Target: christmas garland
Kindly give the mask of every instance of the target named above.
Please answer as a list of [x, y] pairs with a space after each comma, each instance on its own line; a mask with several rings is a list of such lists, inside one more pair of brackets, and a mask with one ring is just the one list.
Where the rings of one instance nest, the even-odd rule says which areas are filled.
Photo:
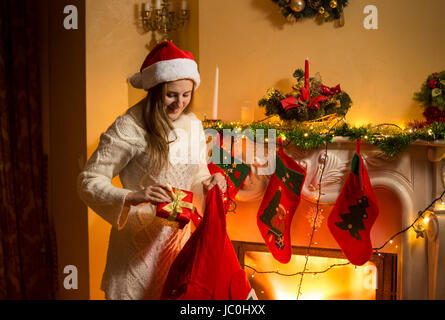
[[383, 154], [389, 157], [394, 157], [405, 151], [410, 145], [417, 141], [432, 142], [439, 140], [445, 140], [445, 122], [434, 122], [430, 125], [419, 128], [408, 127], [403, 129], [397, 126], [389, 124], [383, 124], [375, 126], [369, 125], [368, 126], [356, 127], [351, 126], [343, 120], [335, 128], [329, 128], [323, 123], [313, 123], [311, 124], [292, 121], [257, 122], [248, 124], [237, 122], [226, 123], [221, 121], [204, 121], [203, 125], [205, 129], [214, 129], [222, 134], [225, 128], [233, 131], [233, 133], [242, 137], [245, 130], [250, 129], [255, 139], [257, 130], [262, 129], [266, 132], [271, 129], [276, 130], [277, 137], [281, 137], [285, 141], [294, 143], [299, 148], [305, 150], [317, 149], [323, 146], [328, 142], [331, 143], [335, 137], [347, 137], [352, 141], [360, 138], [362, 141], [367, 142], [379, 148]]
[[425, 115], [426, 120], [425, 124], [428, 125], [436, 121], [439, 122], [445, 122], [445, 70], [440, 72], [436, 72], [428, 76], [426, 80], [422, 85], [420, 91], [415, 93], [413, 98], [415, 101], [420, 103], [425, 110], [423, 114]]
[[345, 116], [352, 104], [352, 100], [348, 94], [340, 89], [340, 85], [331, 88], [322, 84], [321, 77], [318, 72], [315, 77], [309, 78], [305, 72], [301, 69], [297, 69], [292, 76], [298, 81], [292, 88], [292, 92], [285, 94], [274, 88], [268, 90], [266, 95], [258, 102], [258, 106], [265, 107], [267, 116], [277, 115], [283, 120], [309, 121], [314, 120], [330, 115]]
[[271, 0], [275, 3], [281, 8], [281, 12], [284, 17], [291, 22], [295, 22], [301, 19], [306, 18], [311, 18], [315, 16], [323, 19], [327, 22], [331, 19], [340, 19], [344, 8], [348, 5], [348, 0]]

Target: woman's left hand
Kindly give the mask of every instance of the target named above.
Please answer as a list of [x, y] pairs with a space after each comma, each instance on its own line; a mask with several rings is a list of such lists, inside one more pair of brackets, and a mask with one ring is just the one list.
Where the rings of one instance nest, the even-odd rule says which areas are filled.
[[218, 172], [206, 180], [205, 179], [202, 183], [206, 192], [207, 191], [211, 190], [217, 183], [222, 192], [225, 193], [227, 188], [227, 183], [225, 178], [222, 174]]

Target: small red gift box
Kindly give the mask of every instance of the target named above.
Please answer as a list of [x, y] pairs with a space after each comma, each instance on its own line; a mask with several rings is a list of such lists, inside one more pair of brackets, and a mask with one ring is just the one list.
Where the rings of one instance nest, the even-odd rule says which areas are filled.
[[172, 201], [168, 203], [164, 203], [157, 205], [157, 209], [156, 216], [162, 219], [162, 224], [182, 229], [190, 220], [195, 209], [193, 202], [193, 194], [192, 192], [179, 189], [169, 186], [172, 197]]

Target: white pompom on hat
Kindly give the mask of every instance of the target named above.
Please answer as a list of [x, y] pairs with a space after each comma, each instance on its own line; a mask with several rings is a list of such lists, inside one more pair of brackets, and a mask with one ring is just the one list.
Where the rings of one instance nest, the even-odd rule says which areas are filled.
[[193, 81], [195, 85], [195, 89], [199, 87], [200, 81], [200, 77], [197, 64], [194, 59], [193, 55], [189, 52], [181, 50], [175, 46], [171, 41], [165, 41], [160, 43], [154, 48], [151, 51], [146, 58], [139, 72], [135, 74], [128, 79], [132, 86], [139, 89], [147, 90], [161, 83], [184, 79], [189, 79]]

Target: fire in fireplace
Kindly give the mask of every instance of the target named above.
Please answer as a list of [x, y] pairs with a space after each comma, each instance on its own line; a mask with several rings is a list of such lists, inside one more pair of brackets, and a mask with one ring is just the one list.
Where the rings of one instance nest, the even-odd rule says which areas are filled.
[[[369, 262], [362, 266], [357, 267], [348, 263], [343, 254], [340, 250], [330, 249], [311, 248], [307, 271], [304, 276], [301, 288], [300, 300], [392, 300], [397, 298], [397, 254], [385, 253], [374, 254]], [[303, 270], [307, 249], [303, 247], [293, 247], [293, 253], [290, 263], [282, 264], [275, 260], [264, 244], [248, 242], [232, 241], [241, 265], [245, 270], [251, 284], [260, 300], [296, 300], [301, 276], [299, 272]]]

